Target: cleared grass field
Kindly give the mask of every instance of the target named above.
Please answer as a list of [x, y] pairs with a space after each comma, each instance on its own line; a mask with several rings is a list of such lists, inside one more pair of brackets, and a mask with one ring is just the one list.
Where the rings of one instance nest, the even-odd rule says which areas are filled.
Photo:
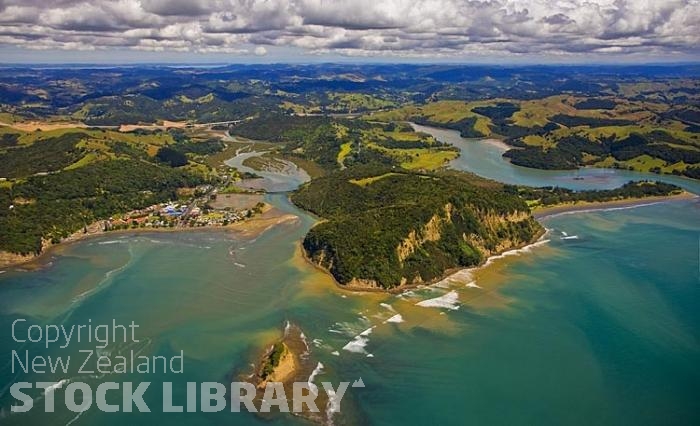
[[385, 122], [398, 121], [404, 121], [408, 120], [411, 116], [420, 115], [421, 109], [419, 106], [413, 105], [408, 105], [397, 109], [386, 111], [374, 112], [365, 116], [364, 118], [371, 121]]
[[382, 136], [386, 137], [391, 138], [398, 141], [419, 141], [423, 140], [433, 142], [436, 140], [428, 135], [415, 132], [404, 132], [396, 130], [391, 132], [381, 132]]
[[450, 161], [458, 157], [460, 152], [453, 150], [449, 150], [434, 148], [395, 149], [390, 149], [369, 142], [367, 146], [378, 151], [380, 151], [400, 162], [400, 166], [408, 170], [414, 170], [418, 169], [431, 170], [437, 169], [444, 166]]
[[94, 162], [110, 158], [107, 155], [99, 153], [88, 153], [79, 160], [64, 169], [67, 170], [75, 169], [86, 166]]
[[392, 107], [396, 105], [395, 103], [375, 96], [359, 93], [332, 93], [327, 96], [333, 103], [326, 108], [332, 111], [334, 110], [343, 111], [372, 110]]
[[347, 142], [343, 144], [342, 144], [339, 152], [337, 158], [338, 163], [342, 166], [344, 165], [344, 161], [347, 156], [351, 153], [352, 149], [352, 142]]
[[[458, 151], [451, 148], [436, 146], [437, 140], [429, 135], [399, 128], [388, 131], [381, 127], [376, 126], [362, 131], [361, 142], [364, 147], [369, 148], [389, 156], [398, 162], [404, 169], [419, 169], [432, 170], [445, 166], [445, 164], [459, 155]], [[391, 141], [391, 145], [387, 146], [381, 145], [386, 141]], [[417, 145], [416, 142], [423, 142], [428, 145]], [[405, 141], [405, 148], [401, 145]]]
[[409, 170], [418, 169], [433, 170], [445, 166], [450, 161], [458, 157], [459, 153], [455, 151], [439, 151], [431, 149], [429, 150], [421, 150], [418, 149], [414, 150], [406, 150], [411, 157], [410, 161], [401, 162], [401, 166]]
[[13, 128], [6, 126], [0, 126], [0, 135], [7, 134], [20, 134], [24, 133]]
[[370, 142], [380, 140], [387, 140], [392, 139], [399, 142], [414, 142], [423, 141], [432, 144], [436, 143], [436, 140], [428, 134], [411, 131], [402, 131], [399, 129], [391, 131], [386, 131], [378, 127], [374, 127], [363, 131], [362, 140]]
[[636, 125], [632, 126], [611, 126], [595, 128], [585, 129], [584, 132], [591, 137], [595, 139], [598, 139], [602, 137], [609, 137], [614, 135], [618, 138], [624, 138], [634, 133], [646, 134], [655, 131], [663, 131], [668, 133], [673, 137], [690, 143], [697, 146], [700, 146], [700, 135], [671, 127], [662, 127], [646, 125]]
[[529, 135], [521, 139], [528, 145], [535, 146], [540, 146], [547, 147], [552, 145], [552, 142], [548, 140], [544, 137], [539, 135]]
[[11, 124], [15, 122], [17, 118], [15, 115], [10, 113], [0, 112], [0, 122]]
[[320, 107], [316, 105], [303, 105], [289, 101], [285, 101], [280, 104], [280, 108], [286, 111], [291, 111], [295, 114], [305, 114], [320, 113], [321, 111]]
[[513, 114], [512, 119], [514, 124], [526, 127], [540, 126], [544, 126], [549, 122], [548, 118], [557, 114], [563, 114], [574, 115], [579, 111], [567, 103], [563, 102], [569, 98], [568, 96], [553, 96], [547, 98], [535, 100], [519, 102], [521, 109]]
[[467, 102], [461, 101], [447, 100], [429, 103], [419, 106], [415, 105], [411, 105], [390, 111], [385, 111], [371, 114], [366, 117], [367, 119], [386, 122], [393, 121], [405, 121], [409, 120], [413, 117], [420, 116], [436, 123], [440, 123], [445, 124], [458, 122], [467, 118], [475, 117], [476, 121], [474, 129], [487, 136], [491, 134], [491, 130], [489, 126], [492, 124], [490, 119], [472, 111], [473, 108], [481, 106], [489, 106], [497, 104], [501, 100], [495, 99], [496, 100]]
[[668, 164], [663, 160], [646, 155], [642, 155], [625, 161], [620, 161], [616, 160], [611, 156], [595, 163], [594, 166], [608, 168], [619, 167], [642, 172], [649, 172], [654, 168], [658, 168], [664, 173], [671, 173], [676, 170], [680, 172], [686, 169], [687, 165], [682, 162], [672, 164]]
[[352, 179], [348, 182], [350, 182], [359, 186], [364, 187], [386, 177], [392, 176], [399, 175], [399, 173], [390, 172], [378, 176], [374, 176], [361, 179]]
[[129, 132], [122, 132], [111, 130], [83, 128], [79, 127], [54, 129], [45, 131], [22, 132], [15, 129], [9, 129], [4, 126], [2, 132], [7, 133], [18, 133], [21, 135], [18, 139], [19, 145], [30, 145], [40, 140], [61, 136], [70, 133], [82, 133], [89, 136], [85, 140], [98, 141], [102, 141], [106, 143], [111, 142], [122, 142], [143, 149], [148, 146], [160, 147], [166, 145], [174, 143], [172, 136], [166, 132], [146, 133], [140, 134]]

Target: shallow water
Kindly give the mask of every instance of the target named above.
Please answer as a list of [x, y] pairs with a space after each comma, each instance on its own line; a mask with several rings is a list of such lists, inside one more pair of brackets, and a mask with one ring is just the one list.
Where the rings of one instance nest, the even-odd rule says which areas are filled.
[[460, 170], [470, 171], [478, 175], [506, 183], [538, 187], [547, 186], [558, 186], [576, 190], [589, 189], [610, 189], [618, 187], [632, 180], [658, 180], [678, 185], [693, 193], [700, 194], [700, 182], [687, 178], [670, 175], [661, 175], [624, 170], [595, 168], [584, 168], [577, 170], [540, 170], [513, 165], [501, 156], [507, 149], [501, 144], [488, 143], [480, 139], [466, 139], [461, 137], [457, 131], [413, 124], [414, 129], [433, 135], [438, 140], [454, 145], [461, 150], [461, 155], [450, 163], [451, 167]]
[[285, 170], [256, 170], [242, 164], [246, 159], [254, 157], [261, 156], [264, 152], [249, 151], [247, 152], [240, 152], [234, 157], [225, 161], [225, 164], [235, 168], [242, 172], [252, 173], [261, 177], [254, 179], [246, 179], [236, 184], [239, 186], [249, 189], [257, 190], [261, 189], [270, 192], [285, 192], [294, 190], [304, 183], [309, 181], [310, 177], [307, 172], [289, 161], [281, 159], [276, 160], [286, 165]]
[[[419, 424], [588, 425], [684, 425], [700, 423], [695, 397], [700, 393], [700, 273], [699, 266], [700, 204], [696, 199], [635, 208], [561, 215], [545, 219], [549, 242], [493, 261], [488, 267], [461, 273], [436, 286], [393, 295], [349, 293], [336, 289], [328, 277], [306, 264], [298, 255], [298, 243], [315, 220], [290, 204], [284, 194], [267, 195], [267, 201], [301, 220], [282, 224], [251, 240], [224, 231], [106, 236], [69, 245], [49, 259], [50, 266], [31, 272], [9, 270], [0, 277], [0, 423], [21, 425], [116, 424], [293, 424], [301, 422], [287, 415], [264, 420], [246, 413], [162, 413], [161, 381], [175, 382], [175, 402], [184, 398], [185, 382], [225, 381], [232, 371], [245, 371], [258, 350], [279, 336], [287, 319], [301, 326], [312, 347], [312, 357], [325, 366], [314, 381], [363, 379], [366, 388], [348, 390], [339, 424]], [[12, 342], [11, 323], [19, 317], [38, 324], [122, 323], [137, 322], [139, 344], [114, 344], [105, 349], [114, 355], [134, 349], [143, 354], [185, 354], [184, 373], [107, 375], [11, 373], [11, 350], [29, 350], [32, 355], [79, 355], [79, 350], [96, 346], [87, 342], [61, 349]], [[16, 381], [58, 381], [66, 379], [94, 384], [105, 381], [153, 382], [145, 399], [153, 413], [103, 413], [93, 408], [78, 417], [57, 402], [57, 413], [10, 414], [7, 385]], [[42, 403], [41, 395], [33, 391], [37, 405]]]

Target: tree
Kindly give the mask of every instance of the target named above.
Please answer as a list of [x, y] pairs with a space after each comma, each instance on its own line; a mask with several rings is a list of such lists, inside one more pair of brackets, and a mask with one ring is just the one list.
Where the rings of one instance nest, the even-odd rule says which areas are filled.
[[172, 167], [180, 167], [186, 165], [188, 161], [186, 155], [183, 153], [174, 149], [167, 147], [163, 147], [158, 150], [156, 157], [162, 162], [168, 164]]

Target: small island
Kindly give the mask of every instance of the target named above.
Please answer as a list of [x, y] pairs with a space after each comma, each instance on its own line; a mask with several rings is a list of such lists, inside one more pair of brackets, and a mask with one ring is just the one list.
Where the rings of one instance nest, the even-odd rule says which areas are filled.
[[259, 371], [257, 376], [259, 379], [258, 388], [264, 388], [265, 384], [269, 382], [285, 382], [295, 375], [298, 368], [298, 363], [297, 359], [298, 355], [293, 354], [287, 345], [284, 341], [276, 342], [261, 361]]
[[[232, 381], [238, 381], [252, 383], [256, 388], [256, 395], [253, 401], [256, 407], [259, 407], [264, 397], [266, 385], [270, 383], [281, 383], [291, 408], [294, 394], [293, 382], [313, 383], [315, 377], [320, 373], [324, 366], [313, 358], [311, 349], [302, 330], [298, 325], [287, 322], [280, 339], [271, 344], [263, 351], [256, 351], [254, 365], [252, 373], [236, 372], [232, 373]], [[302, 407], [302, 411], [293, 413], [294, 415], [316, 424], [332, 424], [329, 414], [326, 409], [329, 403], [328, 395], [324, 392], [320, 391], [314, 399], [319, 412], [310, 411], [306, 403]], [[258, 415], [267, 418], [278, 413], [258, 413]]]

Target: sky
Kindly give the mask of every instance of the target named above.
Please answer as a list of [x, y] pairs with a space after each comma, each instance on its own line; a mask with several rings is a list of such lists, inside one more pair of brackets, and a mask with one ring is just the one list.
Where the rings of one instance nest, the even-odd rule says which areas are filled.
[[0, 63], [254, 63], [277, 62], [437, 62], [485, 63], [615, 63], [700, 61], [700, 0], [282, 0], [0, 0]]

